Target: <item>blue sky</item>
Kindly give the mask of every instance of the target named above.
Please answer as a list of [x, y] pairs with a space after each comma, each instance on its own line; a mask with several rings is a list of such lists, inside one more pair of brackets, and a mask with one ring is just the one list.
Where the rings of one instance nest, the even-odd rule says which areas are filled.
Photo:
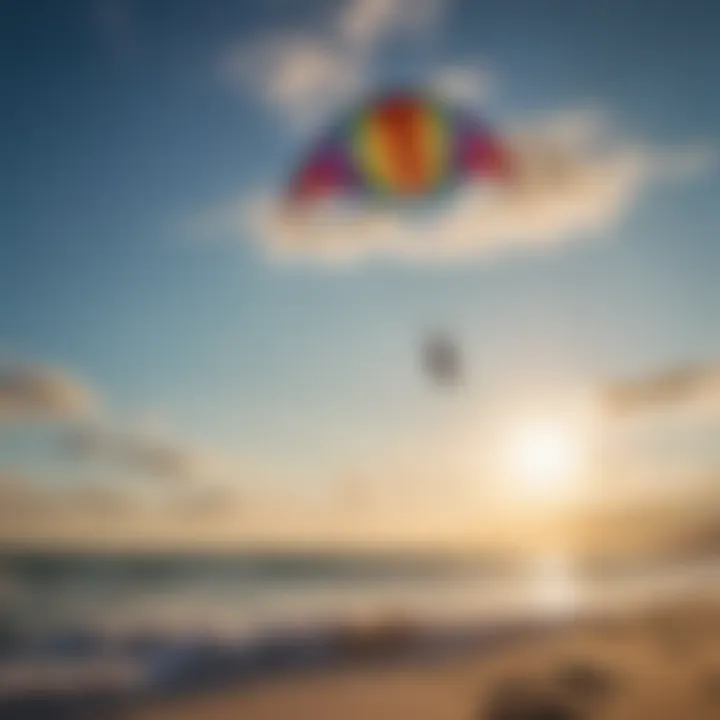
[[[7, 0], [0, 6], [0, 138], [0, 349], [12, 359], [65, 369], [100, 393], [111, 423], [130, 427], [149, 415], [186, 440], [252, 459], [296, 485], [371, 470], [395, 447], [412, 447], [438, 431], [452, 433], [506, 388], [555, 384], [560, 377], [597, 380], [715, 358], [720, 354], [716, 317], [720, 314], [718, 173], [713, 168], [686, 182], [660, 184], [635, 197], [620, 222], [592, 240], [424, 265], [377, 257], [341, 269], [316, 262], [273, 262], [245, 228], [208, 239], [194, 221], [210, 208], [279, 185], [308, 140], [254, 88], [231, 82], [222, 74], [223, 57], [283, 29], [321, 33], [343, 4], [326, 2], [174, 2]], [[660, 148], [715, 142], [720, 124], [720, 104], [714, 91], [720, 66], [716, 12], [709, 3], [513, 1], [447, 3], [430, 28], [414, 34], [394, 27], [370, 49], [372, 69], [364, 71], [371, 89], [400, 80], [422, 83], [439, 67], [463, 65], [491, 79], [482, 110], [499, 127], [562, 109], [592, 106], [610, 114], [619, 133]], [[460, 338], [473, 379], [465, 396], [441, 396], [418, 371], [417, 346], [427, 329], [441, 325]], [[6, 429], [0, 450], [13, 470], [39, 462], [20, 449], [16, 427]]]

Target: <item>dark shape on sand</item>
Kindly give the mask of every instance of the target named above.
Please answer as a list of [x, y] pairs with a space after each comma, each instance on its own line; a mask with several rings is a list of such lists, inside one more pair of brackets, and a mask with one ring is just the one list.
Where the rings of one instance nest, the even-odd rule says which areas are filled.
[[537, 687], [532, 682], [514, 679], [501, 684], [491, 695], [488, 701], [477, 716], [477, 720], [582, 720], [582, 716], [579, 712], [556, 695]]
[[720, 671], [714, 671], [703, 677], [701, 681], [701, 691], [704, 697], [714, 703], [720, 703]]
[[556, 678], [561, 687], [569, 693], [571, 697], [581, 700], [596, 701], [606, 698], [616, 687], [615, 678], [607, 671], [583, 660], [571, 660], [559, 668], [556, 674]]
[[457, 343], [444, 333], [436, 333], [429, 336], [423, 347], [423, 360], [425, 369], [431, 379], [442, 385], [454, 385], [460, 383], [463, 379], [463, 371], [461, 354]]
[[356, 626], [348, 625], [337, 629], [332, 639], [334, 647], [339, 651], [342, 656], [350, 658], [385, 659], [405, 652], [416, 637], [417, 630], [411, 622], [401, 617], [389, 617], [373, 624]]

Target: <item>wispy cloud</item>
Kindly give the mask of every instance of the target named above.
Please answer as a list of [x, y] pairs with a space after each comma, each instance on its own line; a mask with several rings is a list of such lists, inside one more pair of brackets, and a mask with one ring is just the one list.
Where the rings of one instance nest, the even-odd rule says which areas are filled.
[[603, 393], [603, 397], [606, 408], [616, 418], [636, 418], [656, 414], [720, 419], [720, 363], [682, 366], [608, 384]]
[[0, 476], [0, 517], [4, 526], [12, 522], [20, 526], [35, 521], [42, 523], [57, 519], [62, 515], [66, 520], [86, 515], [104, 518], [123, 515], [136, 509], [136, 505], [129, 494], [121, 489], [105, 486], [81, 484], [70, 486], [48, 486], [20, 473], [3, 472]]
[[62, 427], [63, 449], [75, 459], [88, 459], [116, 467], [142, 477], [170, 480], [189, 484], [210, 485], [236, 482], [242, 474], [243, 463], [220, 452], [174, 437], [170, 433], [148, 427], [126, 430], [113, 414], [101, 393], [91, 387], [89, 383], [62, 369], [20, 362], [2, 361], [0, 365], [0, 423], [10, 424], [30, 421], [59, 423]]
[[494, 185], [470, 183], [432, 212], [414, 213], [372, 206], [349, 210], [345, 204], [318, 206], [306, 212], [289, 214], [281, 193], [269, 193], [217, 207], [206, 214], [201, 223], [210, 231], [245, 236], [249, 233], [274, 255], [348, 261], [375, 255], [393, 256], [408, 261], [440, 261], [492, 255], [517, 248], [550, 248], [564, 242], [592, 238], [613, 231], [645, 190], [657, 183], [687, 181], [713, 166], [709, 150], [696, 147], [672, 149], [652, 148], [621, 136], [605, 113], [595, 109], [582, 109], [556, 113], [508, 130], [502, 136], [515, 168], [512, 180]]
[[347, 0], [336, 14], [328, 19], [319, 31], [302, 31], [280, 28], [257, 38], [240, 42], [224, 54], [221, 63], [222, 75], [231, 83], [262, 98], [264, 102], [292, 127], [305, 127], [323, 118], [334, 108], [346, 103], [368, 87], [371, 82], [373, 56], [384, 42], [393, 37], [423, 33], [433, 26], [441, 8], [440, 0]]
[[598, 472], [612, 481], [613, 495], [626, 500], [636, 495], [645, 502], [676, 492], [680, 500], [708, 494], [707, 490], [716, 487], [720, 471], [719, 456], [715, 449], [720, 428], [720, 364], [710, 361], [703, 363], [680, 365], [602, 382], [595, 389], [595, 408], [601, 440]]
[[180, 542], [195, 547], [205, 539], [241, 537], [242, 531], [237, 522], [242, 506], [241, 494], [232, 487], [189, 487], [185, 491], [159, 497], [143, 495], [134, 485], [101, 485], [97, 484], [49, 485], [26, 475], [5, 472], [0, 474], [0, 541], [36, 544], [78, 543], [83, 546], [142, 546]]
[[50, 420], [76, 418], [88, 416], [98, 409], [100, 405], [99, 397], [88, 385], [64, 370], [37, 365], [32, 365], [6, 360], [0, 360], [0, 422], [17, 422], [29, 420]]
[[138, 475], [176, 482], [206, 484], [231, 482], [238, 479], [241, 464], [213, 451], [157, 433], [119, 430], [106, 425], [94, 424], [74, 428], [66, 435], [66, 448], [77, 457], [111, 464]]

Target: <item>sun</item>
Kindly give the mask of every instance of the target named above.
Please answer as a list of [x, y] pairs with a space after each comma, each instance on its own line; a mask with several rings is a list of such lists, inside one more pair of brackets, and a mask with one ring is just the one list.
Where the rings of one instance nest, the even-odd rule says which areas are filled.
[[528, 495], [551, 498], [564, 495], [579, 476], [587, 460], [587, 442], [580, 428], [568, 421], [542, 419], [524, 422], [510, 433], [506, 444], [505, 461], [509, 473], [516, 486]]

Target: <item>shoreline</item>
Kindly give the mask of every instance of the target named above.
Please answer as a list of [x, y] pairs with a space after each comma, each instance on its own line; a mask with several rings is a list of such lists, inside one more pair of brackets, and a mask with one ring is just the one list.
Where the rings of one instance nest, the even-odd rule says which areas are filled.
[[545, 632], [534, 632], [531, 627], [494, 645], [467, 647], [466, 651], [437, 655], [423, 663], [409, 655], [394, 662], [354, 663], [329, 670], [268, 678], [254, 685], [230, 687], [201, 695], [171, 698], [129, 712], [130, 720], [197, 720], [235, 718], [250, 720], [397, 720], [581, 720], [592, 717], [613, 720], [716, 720], [720, 715], [720, 658], [716, 655], [720, 637], [720, 608], [716, 597], [688, 598], [632, 611], [622, 615], [586, 617], [544, 628]]
[[[706, 582], [706, 575], [688, 567], [682, 581], [663, 585], [659, 596], [625, 596], [601, 607], [581, 602], [572, 607], [535, 608], [535, 612], [449, 621], [446, 616], [418, 616], [408, 612], [384, 612], [361, 621], [350, 619], [277, 623], [246, 634], [231, 636], [211, 633], [147, 631], [109, 637], [99, 631], [72, 629], [24, 644], [21, 638], [4, 637], [0, 652], [0, 716], [21, 720], [37, 717], [83, 719], [122, 713], [121, 717], [172, 718], [164, 708], [175, 707], [188, 714], [205, 703], [231, 703], [266, 702], [280, 688], [293, 687], [303, 703], [307, 687], [341, 687], [347, 682], [364, 684], [371, 688], [395, 678], [417, 675], [417, 681], [434, 685], [447, 668], [481, 665], [492, 670], [503, 656], [547, 645], [560, 646], [568, 635], [626, 626], [631, 634], [666, 607], [678, 619], [692, 614], [687, 610], [700, 595], [718, 600], [718, 584]], [[720, 613], [708, 626], [708, 634], [720, 626]], [[269, 710], [269, 717], [285, 717], [281, 711]], [[312, 720], [333, 719], [337, 716], [322, 714]]]
[[82, 716], [90, 709], [101, 707], [104, 712], [117, 712], [197, 699], [238, 689], [251, 692], [278, 682], [307, 681], [365, 671], [390, 672], [405, 668], [431, 667], [465, 657], [492, 654], [497, 648], [557, 630], [551, 620], [497, 623], [421, 624], [400, 616], [388, 616], [370, 623], [339, 622], [266, 633], [251, 639], [236, 640], [214, 637], [188, 637], [183, 640], [154, 636], [129, 638], [124, 646], [104, 646], [99, 638], [69, 634], [50, 651], [30, 652], [12, 660], [0, 659], [0, 717], [35, 717], [39, 711], [71, 717]]

